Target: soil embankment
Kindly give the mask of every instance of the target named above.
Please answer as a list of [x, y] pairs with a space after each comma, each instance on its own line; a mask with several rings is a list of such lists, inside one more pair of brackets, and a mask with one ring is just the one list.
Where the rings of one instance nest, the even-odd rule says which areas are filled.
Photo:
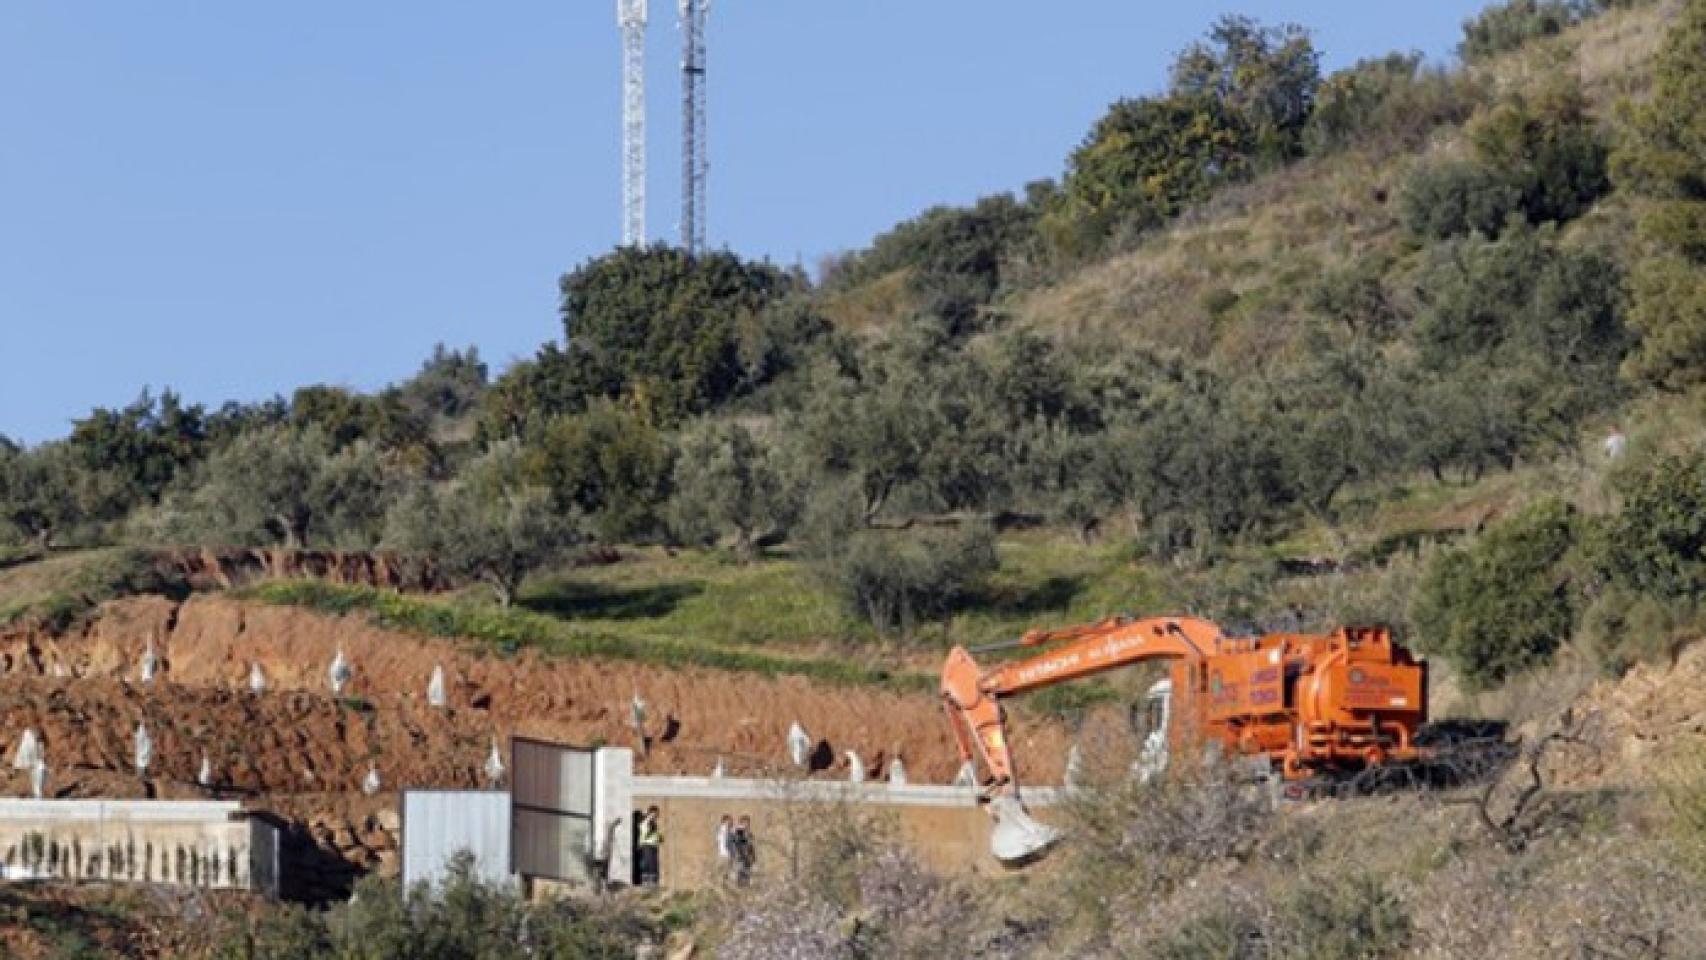
[[[509, 658], [450, 641], [423, 638], [375, 627], [362, 616], [330, 617], [300, 609], [246, 604], [228, 597], [198, 596], [181, 603], [151, 596], [117, 601], [74, 635], [0, 634], [0, 680], [15, 700], [0, 717], [0, 733], [12, 743], [25, 725], [38, 724], [58, 756], [96, 770], [127, 769], [128, 751], [115, 751], [105, 724], [129, 737], [139, 719], [160, 725], [161, 771], [182, 759], [197, 765], [202, 748], [248, 777], [234, 784], [268, 794], [357, 785], [371, 763], [390, 786], [469, 786], [494, 738], [522, 735], [573, 743], [642, 745], [632, 722], [633, 697], [645, 701], [647, 749], [637, 749], [636, 768], [645, 773], [706, 774], [721, 760], [730, 775], [787, 768], [786, 733], [791, 723], [800, 722], [834, 761], [821, 775], [846, 776], [846, 751], [855, 751], [875, 778], [893, 757], [902, 757], [914, 782], [949, 782], [959, 760], [933, 697], [700, 669], [674, 670], [643, 664], [546, 657], [527, 651]], [[1063, 771], [1068, 734], [1057, 726], [1031, 722], [1013, 733], [1033, 782], [1057, 782]], [[354, 672], [339, 698], [331, 697], [328, 669], [340, 650]], [[435, 665], [444, 670], [448, 705], [440, 710], [427, 705], [427, 687]], [[136, 683], [142, 658], [151, 645], [159, 663], [153, 684]], [[250, 693], [249, 677], [257, 664], [267, 686], [263, 694]]]

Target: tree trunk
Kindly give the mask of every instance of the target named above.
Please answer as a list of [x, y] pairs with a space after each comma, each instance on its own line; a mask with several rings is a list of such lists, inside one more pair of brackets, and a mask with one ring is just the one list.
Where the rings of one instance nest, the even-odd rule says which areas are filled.
[[507, 610], [511, 608], [518, 585], [500, 572], [488, 571], [481, 576], [493, 589], [501, 608]]

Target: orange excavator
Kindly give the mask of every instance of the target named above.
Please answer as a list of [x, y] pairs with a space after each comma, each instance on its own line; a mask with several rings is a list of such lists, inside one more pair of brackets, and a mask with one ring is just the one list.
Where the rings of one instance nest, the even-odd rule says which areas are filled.
[[1345, 776], [1377, 766], [1423, 759], [1414, 739], [1427, 718], [1426, 667], [1381, 627], [1342, 627], [1328, 634], [1275, 633], [1254, 637], [1227, 637], [1215, 623], [1186, 616], [1137, 619], [1118, 618], [1056, 630], [1032, 630], [1015, 642], [975, 650], [978, 654], [1011, 647], [1051, 647], [1036, 656], [983, 669], [965, 647], [952, 649], [944, 666], [940, 691], [963, 762], [984, 765], [983, 798], [995, 823], [991, 851], [1002, 861], [1021, 862], [1040, 855], [1058, 839], [1058, 832], [1030, 818], [1021, 800], [1017, 764], [1008, 738], [1004, 698], [1148, 661], [1170, 661], [1170, 677], [1149, 689], [1147, 708], [1151, 727], [1136, 769], [1147, 777], [1164, 767], [1168, 750], [1196, 744], [1251, 761], [1265, 775], [1292, 781]]

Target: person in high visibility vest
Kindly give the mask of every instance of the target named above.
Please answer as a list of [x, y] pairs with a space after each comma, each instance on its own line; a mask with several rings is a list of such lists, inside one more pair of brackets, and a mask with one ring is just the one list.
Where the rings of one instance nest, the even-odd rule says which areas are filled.
[[638, 880], [641, 885], [655, 885], [659, 884], [660, 864], [659, 854], [662, 840], [659, 822], [660, 814], [659, 808], [654, 805], [647, 809], [639, 824], [637, 842], [637, 860]]

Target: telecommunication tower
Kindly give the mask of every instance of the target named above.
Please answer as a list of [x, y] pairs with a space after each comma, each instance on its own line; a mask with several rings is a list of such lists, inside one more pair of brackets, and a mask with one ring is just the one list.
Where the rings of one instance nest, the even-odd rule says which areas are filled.
[[705, 28], [711, 0], [679, 0], [679, 13], [683, 38], [683, 186], [681, 236], [682, 246], [690, 256], [699, 255], [705, 248], [707, 159], [706, 144], [706, 49]]
[[624, 246], [643, 246], [646, 242], [646, 150], [645, 37], [648, 18], [648, 0], [617, 0], [617, 20], [622, 33], [623, 51], [622, 201], [623, 205], [622, 242]]

